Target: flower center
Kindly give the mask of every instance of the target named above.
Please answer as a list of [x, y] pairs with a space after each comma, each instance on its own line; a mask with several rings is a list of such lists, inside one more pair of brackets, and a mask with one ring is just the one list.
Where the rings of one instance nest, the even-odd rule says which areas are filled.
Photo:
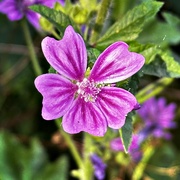
[[89, 102], [95, 102], [96, 99], [98, 94], [101, 90], [101, 88], [102, 86], [95, 83], [96, 82], [91, 82], [86, 78], [84, 78], [82, 82], [78, 82], [76, 83], [78, 87], [77, 93], [79, 94], [82, 99], [83, 97], [85, 101], [87, 102], [91, 101]]

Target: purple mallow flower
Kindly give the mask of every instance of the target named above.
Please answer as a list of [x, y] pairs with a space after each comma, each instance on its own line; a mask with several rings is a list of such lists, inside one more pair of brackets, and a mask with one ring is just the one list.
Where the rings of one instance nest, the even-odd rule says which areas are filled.
[[[138, 162], [138, 160], [139, 162], [142, 156], [142, 153], [140, 149], [139, 138], [138, 134], [134, 134], [132, 137], [132, 141], [130, 146], [129, 147], [128, 152], [134, 161]], [[113, 139], [110, 143], [110, 146], [112, 150], [117, 151], [124, 151], [123, 143], [122, 142], [121, 138], [117, 138]]]
[[39, 14], [34, 12], [28, 8], [28, 7], [32, 5], [39, 4], [50, 7], [54, 7], [53, 6], [55, 2], [60, 2], [58, 3], [64, 4], [64, 0], [2, 0], [4, 1], [0, 2], [0, 12], [6, 14], [9, 20], [14, 21], [20, 20], [21, 19], [25, 16], [26, 16], [28, 20], [36, 29], [40, 29], [39, 20], [40, 16]]
[[95, 178], [96, 177], [98, 180], [102, 180], [106, 177], [105, 176], [106, 165], [98, 155], [94, 154], [93, 155], [92, 154], [90, 158], [93, 165]]
[[118, 42], [114, 43], [102, 52], [96, 61], [88, 77], [85, 76], [87, 65], [87, 55], [85, 43], [80, 35], [74, 31], [72, 27], [68, 26], [65, 31], [63, 39], [59, 41], [49, 37], [44, 38], [42, 42], [42, 49], [45, 56], [50, 65], [57, 71], [57, 74], [44, 74], [36, 78], [35, 85], [38, 90], [43, 96], [43, 102], [42, 115], [44, 119], [49, 120], [59, 118], [63, 116], [62, 125], [65, 131], [71, 134], [77, 133], [84, 131], [96, 136], [103, 136], [107, 130], [107, 126], [115, 129], [119, 129], [124, 125], [126, 116], [137, 104], [136, 98], [129, 92], [123, 89], [109, 86], [111, 84], [125, 79], [136, 73], [144, 64], [144, 58], [142, 55], [128, 51], [128, 45], [123, 42]]
[[174, 128], [176, 127], [176, 123], [173, 120], [175, 116], [175, 111], [176, 107], [175, 103], [170, 103], [168, 106], [166, 103], [166, 99], [164, 98], [154, 99], [156, 98], [152, 98], [148, 100], [147, 100], [137, 112], [144, 122], [144, 127], [140, 132], [140, 141], [144, 141], [148, 136], [153, 136], [153, 137], [169, 139], [171, 138], [171, 134], [165, 130], [169, 129]]

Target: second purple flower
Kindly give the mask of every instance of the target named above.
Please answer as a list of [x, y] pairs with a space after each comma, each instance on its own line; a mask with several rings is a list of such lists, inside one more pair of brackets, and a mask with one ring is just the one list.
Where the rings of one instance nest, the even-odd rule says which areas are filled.
[[70, 134], [78, 133], [84, 131], [96, 136], [103, 136], [107, 130], [107, 127], [118, 129], [124, 125], [126, 116], [129, 112], [133, 110], [137, 103], [137, 101], [133, 94], [123, 89], [109, 86], [111, 84], [128, 78], [137, 72], [143, 65], [145, 61], [143, 55], [128, 51], [128, 45], [123, 42], [115, 42], [102, 52], [96, 61], [88, 77], [85, 76], [87, 65], [87, 55], [85, 43], [80, 35], [74, 31], [72, 27], [68, 26], [65, 31], [63, 39], [58, 41], [47, 36], [42, 42], [42, 49], [45, 56], [50, 65], [57, 71], [57, 74], [44, 74], [36, 78], [35, 83], [36, 87], [43, 97], [43, 102], [42, 115], [45, 120], [50, 120], [59, 118], [63, 116], [62, 123], [63, 129]]
[[25, 16], [32, 25], [38, 30], [42, 29], [40, 27], [39, 21], [40, 15], [37, 13], [36, 13], [30, 9], [29, 10], [29, 6], [34, 5], [43, 5], [52, 8], [55, 3], [55, 2], [59, 2], [60, 4], [64, 4], [64, 0], [4, 0], [0, 1], [0, 12], [7, 15], [8, 19], [12, 21], [16, 21], [21, 19]]
[[152, 136], [158, 138], [162, 138], [169, 139], [171, 138], [171, 134], [166, 130], [177, 127], [176, 126], [176, 122], [174, 120], [173, 122], [175, 115], [176, 105], [175, 103], [171, 103], [168, 105], [165, 98], [163, 97], [156, 99], [153, 97], [152, 97], [143, 104], [141, 108], [137, 112], [144, 122], [145, 123], [143, 128], [142, 129], [139, 134], [140, 138], [140, 141], [144, 141], [148, 136]]

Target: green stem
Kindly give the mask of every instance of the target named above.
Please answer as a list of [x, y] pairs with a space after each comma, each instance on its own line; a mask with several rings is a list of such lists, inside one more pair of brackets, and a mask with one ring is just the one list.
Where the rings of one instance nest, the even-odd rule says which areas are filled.
[[102, 29], [107, 13], [111, 0], [102, 0], [102, 1], [99, 11], [98, 11], [95, 23], [94, 28], [91, 35], [90, 43], [93, 44], [95, 43]]
[[165, 87], [172, 83], [174, 79], [173, 78], [169, 78], [163, 77], [165, 78], [162, 78], [155, 82], [150, 84], [143, 89], [137, 93], [136, 97], [139, 103], [143, 103], [144, 102], [150, 98], [158, 94], [163, 91]]
[[60, 39], [62, 38], [57, 34], [55, 30], [54, 29], [51, 31], [52, 35], [54, 35], [55, 38]]
[[60, 125], [61, 123], [59, 119], [58, 119], [55, 121], [57, 126], [60, 131], [61, 135], [63, 136], [65, 140], [68, 145], [72, 155], [73, 155], [74, 158], [80, 170], [83, 166], [83, 163], [79, 153], [78, 152], [78, 151], [70, 135], [63, 131]]
[[85, 28], [84, 36], [84, 40], [87, 41], [88, 33], [89, 29], [87, 25]]
[[149, 146], [147, 147], [146, 148], [146, 149], [143, 155], [143, 158], [142, 159], [136, 167], [133, 173], [132, 179], [135, 180], [139, 180], [141, 179], [143, 174], [148, 162], [154, 153], [155, 149], [153, 146]]
[[22, 26], [24, 33], [26, 41], [29, 51], [31, 59], [35, 73], [37, 76], [41, 74], [42, 74], [42, 72], [37, 58], [35, 50], [33, 44], [30, 33], [27, 23], [25, 19], [23, 19], [22, 22]]
[[180, 166], [176, 165], [178, 166], [166, 167], [159, 167], [151, 165], [148, 164], [147, 166], [147, 170], [151, 170], [149, 171], [154, 172], [160, 175], [167, 176], [171, 177], [172, 179], [176, 179], [177, 174], [179, 174], [180, 170]]
[[119, 19], [118, 18], [120, 19], [122, 16], [123, 15], [124, 15], [126, 11], [128, 6], [129, 0], [123, 1], [125, 0], [117, 0], [119, 1], [115, 1], [114, 5], [115, 4], [112, 14], [113, 12], [113, 17], [114, 15], [115, 19]]
[[92, 140], [91, 136], [87, 133], [84, 133], [84, 148], [83, 152], [84, 152], [83, 156], [84, 162], [83, 171], [83, 175], [82, 180], [92, 180], [93, 178], [93, 169], [92, 164], [90, 160], [91, 150], [92, 144]]

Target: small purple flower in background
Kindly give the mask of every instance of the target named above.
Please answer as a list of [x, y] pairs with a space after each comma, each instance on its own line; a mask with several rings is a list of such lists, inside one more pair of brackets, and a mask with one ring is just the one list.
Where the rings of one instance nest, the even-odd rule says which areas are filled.
[[141, 142], [147, 138], [149, 136], [153, 136], [153, 137], [169, 139], [171, 138], [171, 134], [165, 130], [169, 129], [174, 128], [176, 127], [176, 123], [173, 121], [175, 116], [175, 111], [176, 107], [175, 103], [170, 103], [168, 106], [166, 103], [166, 99], [164, 98], [154, 99], [156, 98], [152, 98], [148, 100], [142, 105], [141, 109], [137, 110], [137, 112], [144, 122], [144, 127], [140, 132], [140, 140]]
[[104, 52], [102, 52], [96, 61], [90, 73], [89, 77], [85, 77], [85, 74], [87, 66], [87, 55], [85, 43], [80, 35], [73, 30], [72, 26], [68, 26], [65, 31], [63, 39], [58, 41], [49, 37], [44, 38], [42, 42], [42, 49], [45, 56], [50, 65], [59, 73], [55, 74], [44, 74], [36, 78], [35, 83], [36, 87], [43, 97], [43, 102], [42, 115], [45, 120], [50, 120], [59, 118], [63, 116], [62, 125], [65, 131], [71, 134], [77, 133], [84, 131], [96, 136], [103, 136], [107, 130], [107, 126], [108, 126], [114, 129], [119, 129], [124, 125], [126, 116], [137, 104], [136, 98], [129, 92], [123, 89], [109, 86], [110, 83], [114, 83], [125, 79], [136, 73], [143, 65], [145, 61], [143, 55], [128, 51], [128, 45], [123, 42], [117, 42], [108, 47]]
[[[138, 162], [138, 160], [139, 162], [142, 156], [142, 152], [140, 150], [139, 138], [138, 134], [132, 136], [132, 141], [130, 146], [129, 147], [128, 152], [134, 161]], [[123, 144], [121, 138], [117, 138], [113, 139], [110, 143], [110, 146], [112, 150], [117, 151], [124, 151]]]
[[0, 12], [7, 15], [8, 19], [12, 21], [16, 21], [22, 19], [25, 15], [28, 20], [35, 28], [39, 30], [40, 29], [39, 20], [40, 16], [39, 14], [34, 12], [28, 8], [28, 7], [32, 5], [39, 4], [50, 7], [54, 7], [53, 6], [55, 2], [60, 2], [58, 3], [64, 4], [64, 0], [2, 0], [4, 1], [0, 2]]
[[93, 165], [95, 178], [96, 177], [98, 180], [102, 180], [106, 177], [105, 176], [106, 165], [98, 155], [94, 154], [93, 155], [92, 154], [90, 158]]

